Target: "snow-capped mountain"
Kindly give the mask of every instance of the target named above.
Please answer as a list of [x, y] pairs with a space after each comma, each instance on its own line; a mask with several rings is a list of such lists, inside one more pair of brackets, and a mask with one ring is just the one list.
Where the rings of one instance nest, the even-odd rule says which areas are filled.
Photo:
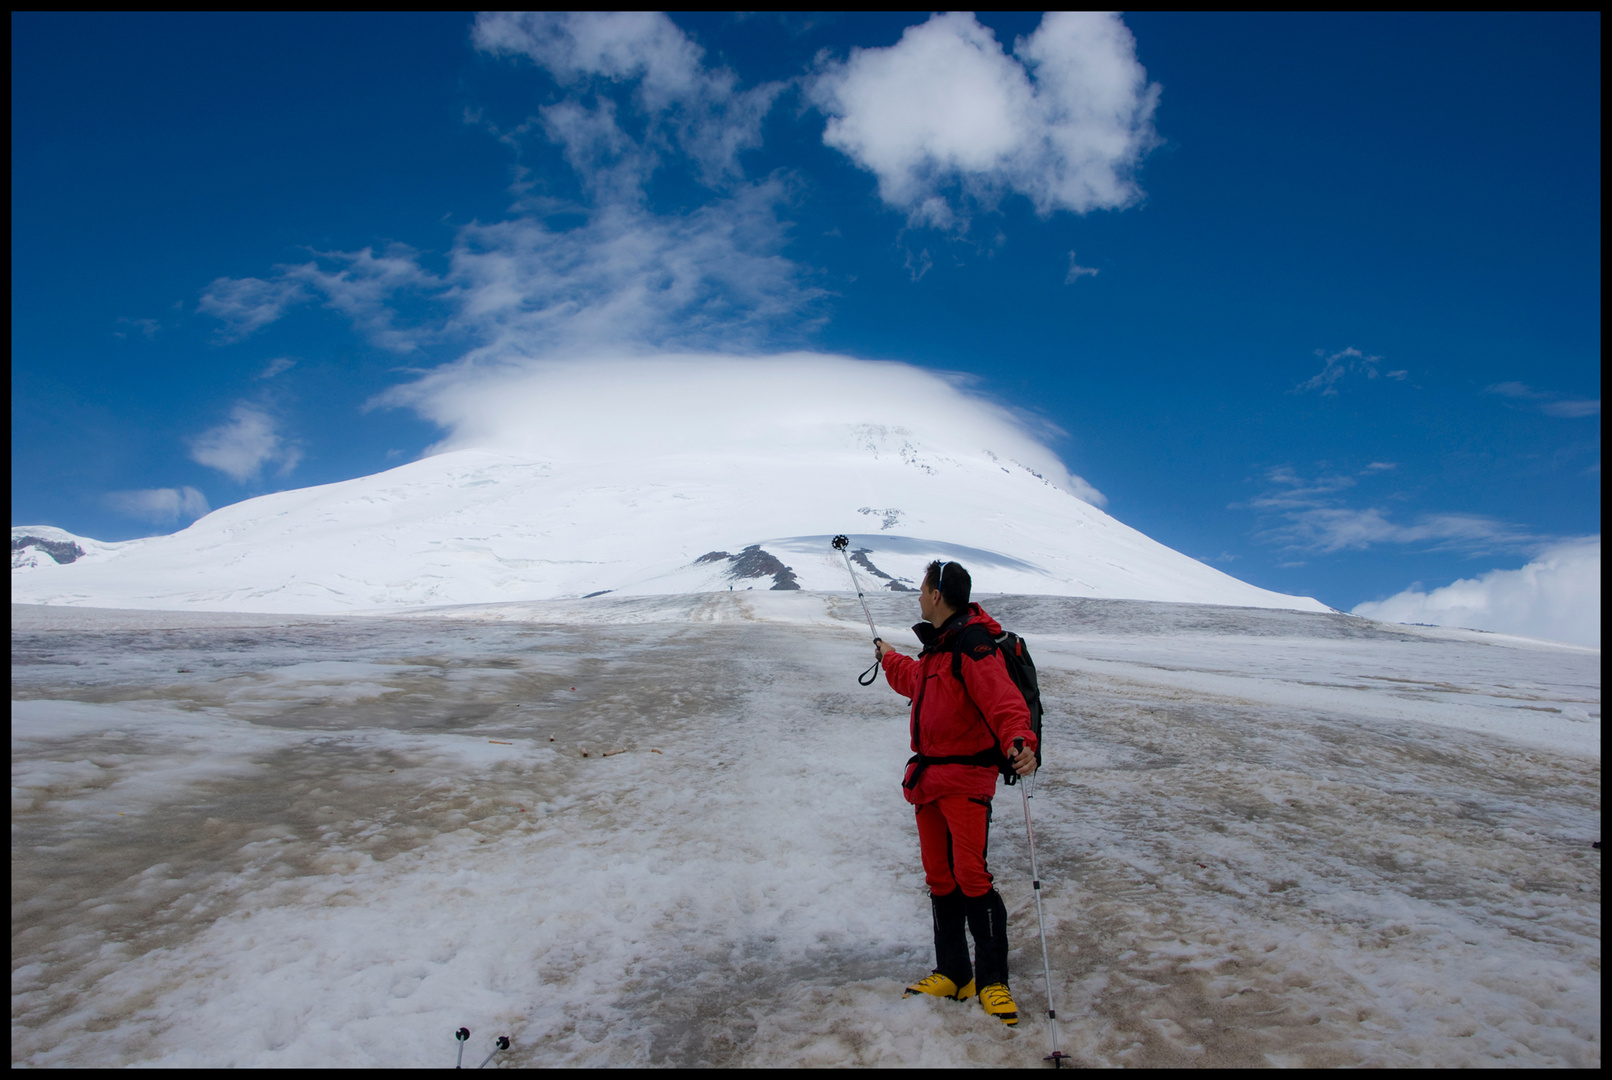
[[40, 567], [70, 564], [87, 556], [98, 556], [123, 545], [115, 543], [107, 543], [77, 536], [60, 529], [48, 526], [27, 526], [12, 528], [12, 570], [28, 570]]
[[[931, 374], [899, 365], [862, 365], [852, 373], [889, 381], [852, 400], [825, 390], [825, 364], [858, 362], [815, 360], [767, 368], [772, 409], [734, 402], [734, 373], [754, 374], [757, 364], [650, 365], [611, 372], [608, 396], [574, 377], [576, 369], [545, 370], [537, 377], [543, 419], [478, 429], [449, 415], [440, 420], [458, 434], [440, 453], [375, 475], [257, 497], [214, 511], [177, 534], [108, 545], [37, 527], [14, 527], [13, 602], [277, 612], [330, 612], [587, 596], [755, 589], [849, 590], [845, 563], [828, 541], [846, 532], [864, 589], [913, 589], [930, 558], [955, 559], [970, 568], [977, 592], [1070, 595], [1326, 610], [1318, 601], [1258, 589], [1155, 542], [1074, 494], [1100, 497], [999, 409], [976, 402]], [[14, 554], [25, 535], [84, 551], [70, 563]], [[454, 447], [475, 438], [488, 446]]]

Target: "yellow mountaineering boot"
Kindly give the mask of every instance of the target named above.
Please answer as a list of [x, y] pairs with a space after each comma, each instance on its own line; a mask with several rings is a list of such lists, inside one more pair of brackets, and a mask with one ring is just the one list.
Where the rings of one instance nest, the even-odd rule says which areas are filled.
[[972, 979], [960, 989], [952, 979], [936, 972], [905, 988], [903, 996], [908, 997], [920, 994], [927, 994], [959, 1001], [966, 1000], [975, 995], [975, 985]]
[[979, 996], [985, 1012], [1010, 1026], [1016, 1025], [1018, 1021], [1016, 1006], [1005, 983], [993, 983], [980, 990]]

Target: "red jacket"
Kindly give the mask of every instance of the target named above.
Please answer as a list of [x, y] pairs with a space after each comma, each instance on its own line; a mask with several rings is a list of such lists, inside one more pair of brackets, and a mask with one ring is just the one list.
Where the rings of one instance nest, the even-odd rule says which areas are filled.
[[[1007, 752], [1018, 737], [1033, 751], [1038, 743], [1030, 727], [1030, 713], [1023, 696], [1009, 676], [1002, 656], [994, 648], [977, 650], [983, 655], [962, 654], [960, 682], [952, 673], [953, 652], [949, 647], [966, 626], [980, 625], [994, 637], [1001, 634], [1001, 627], [977, 603], [971, 603], [966, 611], [955, 614], [938, 632], [926, 622], [913, 627], [926, 646], [916, 659], [886, 651], [882, 664], [889, 686], [912, 701], [910, 721], [913, 753], [931, 757], [969, 756], [1000, 747]], [[910, 762], [904, 782], [906, 800], [918, 806], [950, 794], [989, 798], [996, 792], [998, 768], [965, 764], [933, 764], [923, 768], [915, 784], [908, 786], [919, 763]]]

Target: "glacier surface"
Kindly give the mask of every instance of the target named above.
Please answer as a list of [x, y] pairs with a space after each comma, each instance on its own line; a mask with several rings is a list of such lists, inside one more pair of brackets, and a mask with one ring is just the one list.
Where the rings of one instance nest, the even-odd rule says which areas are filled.
[[[930, 970], [929, 916], [910, 813], [899, 792], [907, 704], [882, 685], [855, 685], [869, 649], [859, 606], [843, 593], [745, 591], [469, 606], [380, 618], [12, 607], [12, 1062], [26, 1066], [393, 1067], [450, 1065], [458, 1026], [473, 1030], [465, 1060], [477, 1064], [500, 1033], [514, 1040], [497, 1064], [508, 1066], [1037, 1066], [1049, 1043], [1019, 794], [1000, 793], [989, 855], [1010, 912], [1012, 982], [1024, 1020], [1010, 1031], [970, 1004], [900, 998], [901, 984]], [[1042, 596], [997, 596], [984, 605], [1031, 641], [1047, 695], [1047, 760], [1032, 799], [1062, 1044], [1079, 1066], [1600, 1066], [1600, 652], [1464, 631], [1388, 626], [1337, 614]], [[912, 597], [873, 596], [880, 633], [911, 650]]]

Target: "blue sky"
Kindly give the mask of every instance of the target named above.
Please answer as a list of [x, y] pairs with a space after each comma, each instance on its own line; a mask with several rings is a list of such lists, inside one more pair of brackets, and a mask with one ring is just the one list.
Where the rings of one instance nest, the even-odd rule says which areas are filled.
[[[571, 348], [620, 336], [651, 347], [805, 348], [977, 373], [983, 391], [1062, 428], [1052, 445], [1123, 522], [1247, 581], [1343, 607], [1523, 566], [1600, 531], [1600, 21], [1598, 15], [1241, 16], [1137, 14], [1065, 24], [1032, 15], [679, 16], [618, 27], [461, 16], [12, 15], [12, 519], [110, 540], [175, 530], [201, 512], [264, 492], [369, 474], [413, 458], [441, 434], [408, 410], [365, 408], [377, 394], [519, 331]], [[926, 83], [1002, 114], [972, 121], [960, 109], [892, 119], [881, 93]], [[611, 302], [645, 283], [650, 258], [683, 268], [637, 321], [614, 318]], [[553, 319], [487, 310], [501, 288], [552, 306]]]

